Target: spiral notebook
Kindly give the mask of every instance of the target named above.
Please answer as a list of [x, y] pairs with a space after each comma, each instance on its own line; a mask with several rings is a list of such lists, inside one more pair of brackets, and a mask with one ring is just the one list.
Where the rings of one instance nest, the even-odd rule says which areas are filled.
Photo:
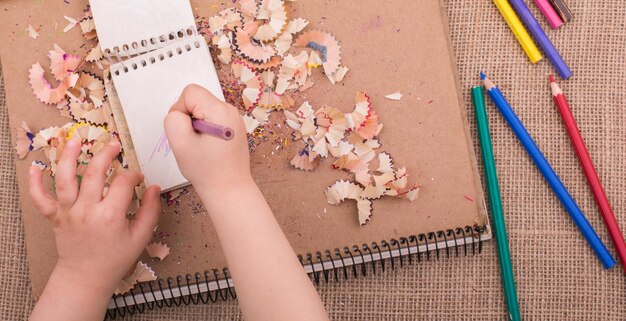
[[163, 126], [163, 120], [171, 106], [177, 99], [184, 87], [190, 84], [198, 84], [208, 89], [217, 97], [224, 100], [217, 75], [205, 39], [198, 35], [190, 5], [188, 0], [156, 0], [132, 1], [110, 0], [104, 1], [92, 0], [90, 4], [103, 54], [110, 60], [119, 61], [111, 65], [110, 73], [116, 86], [138, 164], [145, 177], [146, 186], [157, 184], [166, 192], [189, 184], [179, 170], [174, 155], [170, 152]]
[[[274, 144], [261, 144], [251, 155], [252, 173], [307, 273], [317, 282], [335, 281], [367, 273], [386, 273], [383, 269], [440, 257], [469, 255], [480, 252], [482, 241], [490, 239], [491, 234], [464, 105], [458, 88], [454, 58], [450, 48], [445, 13], [440, 0], [409, 1], [395, 0], [366, 2], [350, 0], [319, 5], [316, 1], [289, 2], [290, 16], [307, 18], [311, 27], [331, 31], [341, 42], [344, 63], [351, 68], [341, 85], [332, 86], [325, 77], [314, 78], [316, 85], [306, 92], [312, 106], [329, 105], [352, 108], [355, 91], [367, 91], [385, 127], [380, 136], [384, 149], [392, 155], [396, 163], [407, 166], [410, 177], [421, 184], [420, 197], [414, 202], [397, 199], [383, 199], [374, 203], [373, 215], [367, 225], [359, 226], [354, 204], [329, 205], [323, 191], [339, 178], [337, 171], [322, 165], [312, 173], [294, 170], [288, 163], [299, 147], [292, 144], [277, 152]], [[153, 121], [171, 104], [180, 88], [191, 81], [201, 83], [219, 96], [220, 88], [214, 77], [213, 65], [203, 39], [198, 37], [193, 16], [210, 17], [232, 3], [228, 2], [185, 0], [91, 0], [92, 8], [104, 54], [116, 59], [105, 82], [118, 129], [123, 129], [127, 123], [130, 134], [120, 133], [125, 148], [140, 144], [136, 136], [150, 135], [153, 140], [161, 137], [157, 129], [142, 132], [130, 108], [146, 109], [146, 113], [159, 106], [154, 115], [143, 119]], [[108, 316], [113, 318], [160, 307], [208, 302], [236, 297], [220, 245], [200, 200], [191, 187], [186, 187], [174, 204], [165, 205], [154, 240], [166, 242], [172, 247], [171, 255], [160, 263], [142, 255], [141, 260], [152, 266], [161, 280], [137, 285], [130, 293], [114, 297], [109, 304]], [[22, 76], [35, 59], [43, 59], [50, 43], [29, 41], [25, 38], [12, 40], [20, 51], [38, 53], [35, 58], [1, 47], [11, 127], [16, 128], [23, 120], [40, 128], [52, 121], [65, 122], [60, 117], [41, 120], [41, 110], [50, 110], [36, 102]], [[39, 296], [56, 262], [53, 232], [48, 222], [36, 212], [27, 194], [27, 169], [34, 157], [16, 161], [33, 293]], [[80, 14], [86, 3], [72, 0], [67, 3], [46, 2], [46, 10], [32, 11], [33, 19], [64, 15], [70, 10]], [[9, 39], [15, 28], [12, 21], [0, 21], [2, 39]], [[55, 39], [61, 47], [78, 46], [82, 40]], [[403, 93], [401, 101], [388, 101], [383, 96], [396, 91]], [[107, 12], [110, 22], [102, 21], [102, 12]], [[22, 109], [25, 101], [37, 108]], [[144, 97], [151, 103], [137, 102], [137, 97]], [[174, 186], [186, 183], [172, 180]]]

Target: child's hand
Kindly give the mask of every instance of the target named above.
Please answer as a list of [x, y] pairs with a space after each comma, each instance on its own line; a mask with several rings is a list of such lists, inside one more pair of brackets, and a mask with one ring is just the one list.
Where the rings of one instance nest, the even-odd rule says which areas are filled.
[[[206, 191], [238, 186], [251, 182], [250, 165], [246, 134], [243, 122], [236, 108], [229, 104], [219, 100], [206, 89], [197, 85], [189, 85], [183, 91], [178, 101], [173, 105], [165, 119], [165, 128], [168, 139], [182, 174], [198, 189]], [[222, 126], [230, 127], [235, 133], [234, 139], [227, 141], [194, 131], [191, 117], [215, 123]]]
[[58, 262], [54, 273], [60, 274], [83, 286], [95, 286], [110, 296], [118, 283], [131, 268], [151, 238], [160, 213], [159, 186], [152, 186], [144, 193], [141, 207], [131, 221], [125, 217], [133, 195], [133, 190], [143, 179], [142, 174], [132, 171], [126, 171], [115, 178], [105, 196], [103, 194], [107, 170], [113, 159], [120, 151], [120, 144], [114, 140], [92, 158], [82, 178], [80, 186], [76, 176], [77, 160], [81, 150], [80, 141], [71, 138], [67, 143], [59, 161], [55, 180], [57, 200], [47, 193], [42, 183], [42, 172], [36, 167], [30, 167], [29, 191], [36, 207], [53, 224], [58, 254]]

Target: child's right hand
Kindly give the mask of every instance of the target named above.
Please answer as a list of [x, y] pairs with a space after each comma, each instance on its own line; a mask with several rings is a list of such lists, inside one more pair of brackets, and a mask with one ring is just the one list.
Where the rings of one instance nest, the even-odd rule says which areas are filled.
[[[165, 119], [165, 131], [181, 172], [197, 189], [207, 191], [235, 187], [252, 182], [250, 171], [250, 164], [246, 133], [243, 122], [236, 108], [228, 103], [220, 101], [206, 89], [198, 85], [189, 85], [183, 91], [179, 99], [171, 108]], [[192, 117], [232, 128], [234, 132], [234, 138], [229, 141], [196, 132], [192, 126]]]

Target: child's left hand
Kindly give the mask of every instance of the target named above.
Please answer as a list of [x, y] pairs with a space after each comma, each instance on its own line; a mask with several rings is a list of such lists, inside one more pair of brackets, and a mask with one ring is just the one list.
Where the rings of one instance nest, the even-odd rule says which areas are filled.
[[76, 174], [77, 168], [77, 159], [81, 150], [80, 141], [71, 138], [67, 143], [59, 161], [55, 181], [57, 199], [48, 194], [42, 182], [42, 172], [36, 167], [30, 167], [29, 191], [36, 207], [53, 225], [58, 255], [58, 262], [51, 279], [60, 275], [78, 286], [90, 287], [103, 292], [109, 297], [119, 282], [129, 271], [151, 238], [159, 216], [161, 206], [159, 198], [160, 189], [157, 185], [149, 187], [143, 196], [141, 207], [132, 220], [127, 219], [126, 214], [133, 195], [134, 187], [143, 181], [143, 175], [133, 171], [126, 171], [116, 177], [103, 198], [103, 190], [105, 186], [106, 172], [112, 161], [120, 153], [120, 143], [114, 140], [92, 158], [79, 184]]

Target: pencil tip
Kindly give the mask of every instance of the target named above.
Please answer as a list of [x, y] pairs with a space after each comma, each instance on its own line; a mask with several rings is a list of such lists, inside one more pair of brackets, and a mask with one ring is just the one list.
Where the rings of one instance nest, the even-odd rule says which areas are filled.
[[563, 94], [563, 92], [557, 83], [555, 82], [553, 77], [551, 75], [550, 78], [550, 84], [553, 95], [556, 96], [560, 94]]
[[484, 80], [486, 79], [486, 75], [481, 71], [479, 74], [481, 79]]

